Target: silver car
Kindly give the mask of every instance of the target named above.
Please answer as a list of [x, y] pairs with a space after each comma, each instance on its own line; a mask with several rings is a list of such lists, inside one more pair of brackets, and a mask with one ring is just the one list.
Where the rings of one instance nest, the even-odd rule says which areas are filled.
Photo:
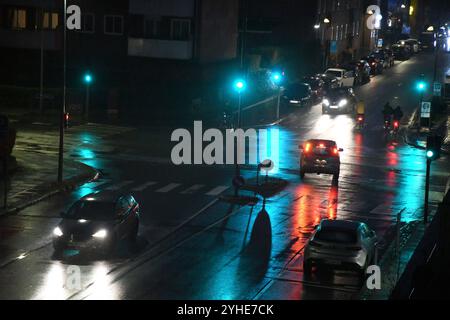
[[310, 274], [312, 270], [312, 266], [326, 265], [348, 269], [355, 269], [364, 274], [368, 266], [372, 263], [375, 256], [377, 238], [376, 233], [372, 230], [364, 223], [346, 220], [322, 220], [307, 244], [305, 249], [303, 266], [306, 275]]

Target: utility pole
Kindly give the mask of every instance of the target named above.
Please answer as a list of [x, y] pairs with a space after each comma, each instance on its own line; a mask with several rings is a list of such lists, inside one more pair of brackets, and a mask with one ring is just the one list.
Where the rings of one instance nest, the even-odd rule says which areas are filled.
[[44, 74], [43, 76], [44, 70], [44, 32], [43, 28], [44, 18], [44, 6], [42, 2], [41, 7], [41, 9], [39, 22], [40, 26], [40, 82], [39, 103], [39, 111], [42, 115], [43, 111], [43, 84]]
[[63, 177], [63, 164], [64, 142], [64, 118], [66, 110], [66, 44], [67, 40], [66, 36], [67, 20], [67, 0], [64, 0], [63, 25], [63, 85], [63, 100], [61, 112], [59, 121], [60, 125], [59, 132], [59, 141], [58, 164], [58, 183], [62, 183]]

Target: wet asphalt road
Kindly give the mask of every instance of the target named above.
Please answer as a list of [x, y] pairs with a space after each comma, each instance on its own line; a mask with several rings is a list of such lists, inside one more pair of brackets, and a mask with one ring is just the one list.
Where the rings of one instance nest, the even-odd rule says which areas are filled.
[[[302, 263], [303, 248], [315, 226], [324, 218], [361, 220], [368, 223], [377, 233], [381, 243], [388, 241], [385, 235], [394, 227], [397, 212], [405, 208], [403, 221], [409, 222], [422, 219], [425, 161], [424, 152], [406, 145], [400, 140], [395, 144], [387, 144], [383, 138], [381, 107], [389, 99], [393, 105], [401, 104], [406, 113], [404, 125], [418, 103], [419, 97], [414, 91], [414, 81], [420, 73], [431, 76], [433, 61], [432, 56], [423, 54], [389, 69], [366, 85], [355, 90], [358, 97], [366, 102], [367, 126], [363, 132], [355, 131], [353, 118], [349, 115], [322, 115], [320, 105], [294, 111], [277, 127], [280, 131], [280, 163], [274, 175], [290, 181], [288, 187], [266, 203], [267, 214], [261, 211], [261, 203], [254, 207], [235, 208], [216, 200], [218, 195], [230, 193], [230, 179], [235, 169], [231, 166], [191, 166], [177, 167], [170, 164], [170, 132], [160, 128], [157, 132], [143, 129], [97, 141], [95, 130], [83, 134], [67, 147], [67, 155], [99, 169], [103, 173], [99, 180], [83, 186], [71, 193], [54, 197], [23, 210], [18, 215], [0, 218], [1, 237], [0, 242], [0, 299], [344, 299], [352, 297], [361, 285], [353, 273], [333, 272], [324, 276], [317, 275], [306, 281], [303, 276]], [[111, 259], [99, 260], [94, 256], [73, 254], [62, 258], [53, 256], [51, 234], [59, 219], [58, 214], [77, 198], [91, 192], [106, 189], [131, 191], [141, 204], [141, 224], [137, 246], [122, 244]], [[299, 142], [311, 138], [334, 139], [344, 150], [341, 155], [341, 173], [339, 186], [332, 186], [330, 176], [307, 175], [303, 182], [298, 178]], [[432, 208], [442, 198], [449, 176], [450, 164], [446, 156], [433, 164], [431, 186]], [[81, 270], [81, 284], [69, 283], [71, 272]], [[247, 177], [254, 177], [254, 170], [248, 168], [242, 172]], [[267, 235], [264, 239], [257, 238], [259, 233]], [[92, 141], [84, 144], [79, 141], [88, 139]], [[54, 151], [49, 143], [48, 152]]]

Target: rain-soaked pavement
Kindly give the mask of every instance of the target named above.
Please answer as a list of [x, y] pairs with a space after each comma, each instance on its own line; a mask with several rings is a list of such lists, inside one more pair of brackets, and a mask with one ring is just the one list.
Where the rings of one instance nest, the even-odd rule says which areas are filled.
[[[425, 162], [424, 151], [405, 145], [401, 139], [396, 144], [387, 144], [383, 138], [381, 107], [388, 100], [403, 107], [409, 118], [420, 98], [413, 92], [414, 81], [420, 73], [429, 74], [434, 60], [428, 55], [421, 55], [401, 64], [373, 79], [371, 83], [355, 90], [358, 97], [366, 102], [367, 128], [362, 132], [355, 131], [353, 118], [348, 115], [322, 115], [320, 105], [294, 111], [281, 125], [270, 127], [280, 129], [279, 149], [279, 166], [271, 174], [288, 180], [289, 186], [275, 197], [268, 199], [264, 211], [261, 202], [254, 207], [235, 208], [216, 200], [218, 195], [229, 193], [230, 179], [234, 171], [233, 166], [174, 166], [169, 163], [170, 132], [162, 129], [150, 132], [144, 129], [96, 140], [98, 132], [94, 129], [84, 134], [82, 139], [92, 141], [86, 144], [75, 142], [68, 155], [100, 170], [103, 174], [99, 180], [85, 185], [69, 194], [57, 196], [27, 208], [17, 215], [0, 218], [0, 299], [344, 299], [352, 297], [362, 284], [352, 272], [331, 272], [315, 275], [309, 279], [304, 278], [302, 267], [303, 248], [315, 226], [324, 218], [357, 220], [366, 222], [376, 231], [381, 243], [392, 240], [385, 237], [395, 225], [397, 213], [405, 208], [402, 219], [405, 223], [422, 219]], [[59, 213], [79, 197], [91, 192], [105, 189], [130, 191], [141, 204], [141, 225], [137, 244], [132, 247], [122, 244], [111, 259], [104, 260], [70, 251], [63, 258], [54, 256], [51, 241], [52, 230], [59, 221]], [[345, 150], [341, 154], [341, 173], [338, 187], [332, 185], [330, 176], [307, 175], [303, 182], [298, 177], [299, 143], [310, 138], [333, 139]], [[433, 163], [431, 185], [432, 209], [441, 199], [449, 177], [450, 165], [447, 156]], [[245, 177], [254, 177], [254, 169], [242, 171]], [[80, 270], [80, 283], [72, 276]]]

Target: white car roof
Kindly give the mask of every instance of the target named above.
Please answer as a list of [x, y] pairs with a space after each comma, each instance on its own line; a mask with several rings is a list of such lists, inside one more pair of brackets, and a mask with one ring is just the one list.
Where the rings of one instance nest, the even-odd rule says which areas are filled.
[[347, 71], [344, 69], [334, 68], [329, 68], [331, 69], [327, 69], [326, 72], [329, 71], [340, 71], [338, 72], [345, 71], [343, 72]]

